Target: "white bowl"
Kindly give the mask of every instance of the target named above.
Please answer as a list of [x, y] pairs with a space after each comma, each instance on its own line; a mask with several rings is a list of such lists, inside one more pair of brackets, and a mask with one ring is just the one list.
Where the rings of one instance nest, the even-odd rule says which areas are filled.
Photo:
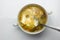
[[[18, 21], [18, 25], [22, 31], [28, 34], [38, 34], [44, 31], [46, 27], [44, 27], [40, 30], [35, 32], [30, 32], [23, 29], [19, 23]], [[46, 16], [47, 14], [46, 10], [42, 7], [45, 11], [46, 12]], [[32, 4], [34, 5], [38, 5], [39, 4]], [[30, 5], [31, 5], [31, 4], [27, 4]], [[41, 5], [39, 5], [39, 6], [40, 6]], [[22, 9], [23, 9], [23, 8], [22, 7]], [[47, 23], [47, 22], [46, 21], [46, 23]]]

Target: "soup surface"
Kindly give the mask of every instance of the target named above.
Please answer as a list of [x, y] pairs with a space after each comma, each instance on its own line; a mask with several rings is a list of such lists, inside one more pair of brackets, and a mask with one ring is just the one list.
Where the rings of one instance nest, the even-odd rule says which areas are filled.
[[45, 24], [47, 20], [47, 16], [45, 11], [41, 6], [37, 5], [28, 5], [23, 8], [22, 9], [19, 13], [18, 18], [19, 26], [20, 24], [22, 28], [27, 31], [31, 32], [35, 32], [40, 30], [44, 27], [42, 25], [38, 26], [38, 24], [41, 24], [39, 23], [44, 24]]

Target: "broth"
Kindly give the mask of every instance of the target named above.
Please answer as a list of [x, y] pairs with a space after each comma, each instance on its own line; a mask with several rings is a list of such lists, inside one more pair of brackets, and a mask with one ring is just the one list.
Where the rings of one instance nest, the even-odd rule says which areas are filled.
[[[22, 28], [27, 31], [31, 32], [35, 32], [40, 30], [44, 27], [42, 26], [38, 26], [37, 28], [37, 26], [39, 23], [44, 24], [45, 24], [47, 20], [47, 16], [45, 11], [41, 6], [33, 4], [29, 5], [28, 5], [23, 8], [22, 9], [19, 13], [18, 17], [18, 21]], [[38, 19], [39, 21], [40, 22], [37, 21]], [[35, 28], [34, 29], [34, 27], [35, 27]]]

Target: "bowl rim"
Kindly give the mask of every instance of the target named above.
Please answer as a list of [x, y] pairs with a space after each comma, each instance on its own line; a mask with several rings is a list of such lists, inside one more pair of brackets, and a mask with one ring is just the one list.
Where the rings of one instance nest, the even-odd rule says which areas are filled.
[[[23, 29], [19, 23], [18, 17], [17, 19], [17, 23], [20, 29], [24, 32], [28, 34], [38, 34], [42, 32], [47, 28], [45, 27], [44, 27], [40, 30], [36, 32], [29, 32]], [[47, 18], [45, 25], [46, 23], [47, 25], [48, 17], [47, 12], [41, 5], [37, 4], [28, 4], [23, 7], [22, 8], [19, 12], [20, 13], [23, 9], [25, 7], [29, 5], [35, 5], [39, 6], [45, 11]], [[18, 15], [19, 15], [19, 14], [18, 13]]]

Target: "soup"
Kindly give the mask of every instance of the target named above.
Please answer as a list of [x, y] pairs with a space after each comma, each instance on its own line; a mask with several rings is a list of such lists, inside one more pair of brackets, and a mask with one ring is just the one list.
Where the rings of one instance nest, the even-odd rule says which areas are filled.
[[[47, 20], [47, 16], [45, 11], [41, 6], [33, 4], [29, 4], [31, 5], [28, 5], [23, 8], [22, 9], [19, 13], [18, 18], [19, 26], [20, 24], [22, 28], [27, 31], [31, 32], [35, 32], [40, 30], [44, 27], [42, 25], [38, 26], [37, 25], [41, 23], [41, 24], [45, 24]], [[38, 20], [39, 20], [39, 21], [38, 22]]]

